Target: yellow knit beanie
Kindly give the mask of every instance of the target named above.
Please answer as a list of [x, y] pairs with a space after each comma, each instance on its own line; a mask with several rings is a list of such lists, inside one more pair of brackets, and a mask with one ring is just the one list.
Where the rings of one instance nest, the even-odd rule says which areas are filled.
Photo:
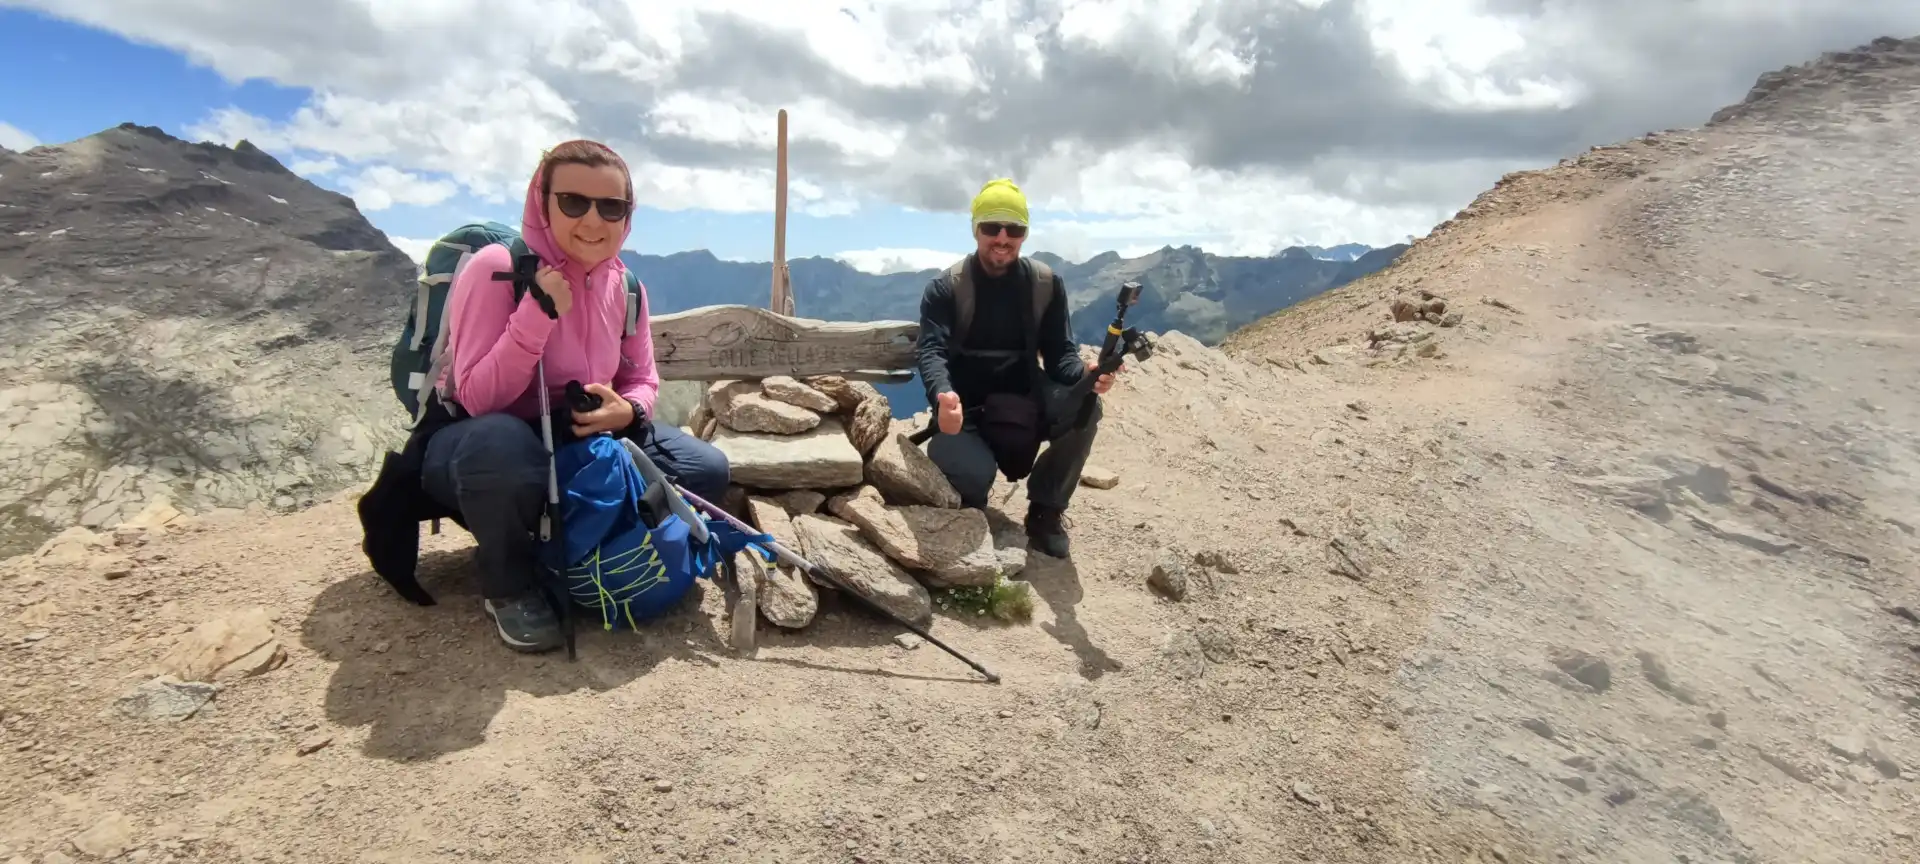
[[974, 226], [984, 222], [1012, 223], [1024, 226], [1028, 224], [1028, 209], [1026, 196], [1011, 179], [1001, 178], [988, 181], [972, 201], [971, 212]]

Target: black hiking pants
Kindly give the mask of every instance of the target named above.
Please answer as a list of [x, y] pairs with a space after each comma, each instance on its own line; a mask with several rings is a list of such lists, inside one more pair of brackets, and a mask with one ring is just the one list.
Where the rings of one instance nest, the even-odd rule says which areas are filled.
[[[537, 586], [538, 523], [546, 498], [548, 463], [545, 448], [535, 423], [506, 414], [496, 413], [460, 420], [435, 432], [426, 445], [420, 480], [426, 493], [443, 506], [457, 509], [476, 542], [481, 591], [487, 599], [505, 600], [525, 593]], [[652, 461], [687, 490], [710, 501], [720, 501], [729, 485], [730, 467], [723, 452], [673, 425], [654, 424], [641, 449]]]
[[[1096, 398], [1087, 422], [1050, 441], [1035, 460], [1027, 482], [1029, 504], [1065, 511], [1079, 482], [1094, 442], [1103, 412], [1101, 401]], [[999, 468], [999, 461], [992, 447], [979, 430], [976, 420], [970, 414], [960, 432], [952, 435], [936, 434], [927, 442], [927, 453], [959, 493], [963, 507], [980, 508], [986, 505]]]

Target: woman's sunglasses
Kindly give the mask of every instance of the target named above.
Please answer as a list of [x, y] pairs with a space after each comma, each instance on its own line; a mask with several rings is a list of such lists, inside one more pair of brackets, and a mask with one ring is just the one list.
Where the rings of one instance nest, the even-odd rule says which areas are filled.
[[1028, 228], [1023, 225], [992, 222], [985, 222], [978, 225], [979, 231], [983, 236], [996, 237], [1004, 230], [1009, 237], [1017, 239], [1026, 236]]
[[590, 207], [597, 208], [602, 221], [613, 223], [622, 222], [629, 215], [631, 204], [627, 200], [616, 198], [596, 198], [569, 192], [555, 192], [554, 196], [560, 212], [569, 218], [580, 218], [585, 216]]

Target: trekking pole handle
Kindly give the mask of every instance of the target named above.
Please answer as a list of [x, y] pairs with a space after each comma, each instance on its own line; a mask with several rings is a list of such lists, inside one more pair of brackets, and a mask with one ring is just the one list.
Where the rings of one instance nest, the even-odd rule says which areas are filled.
[[[930, 418], [927, 425], [921, 429], [908, 435], [909, 443], [917, 446], [928, 440], [938, 433], [938, 419], [936, 415]], [[965, 418], [970, 416], [977, 417], [982, 408], [977, 407], [963, 409], [963, 424]]]

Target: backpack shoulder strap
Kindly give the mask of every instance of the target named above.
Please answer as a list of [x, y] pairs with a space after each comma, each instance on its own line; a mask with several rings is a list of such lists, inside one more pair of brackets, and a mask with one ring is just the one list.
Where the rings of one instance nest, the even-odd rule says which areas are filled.
[[950, 348], [956, 350], [964, 348], [974, 312], [975, 298], [968, 267], [970, 255], [950, 266], [946, 271], [954, 304], [954, 317]]
[[[523, 238], [516, 236], [507, 246], [512, 265], [516, 266], [521, 259], [531, 256], [537, 258], [537, 254], [533, 252]], [[508, 278], [513, 274], [497, 274], [495, 278]]]
[[538, 288], [534, 277], [542, 263], [540, 257], [531, 250], [522, 237], [516, 237], [508, 246], [511, 270], [505, 271], [496, 271], [493, 275], [496, 280], [512, 280], [515, 304], [529, 291], [533, 291], [536, 301], [549, 317], [557, 317], [557, 312], [550, 297]]
[[[1029, 268], [1029, 302], [1022, 312], [1025, 335], [1024, 345], [1025, 355], [1030, 360], [1040, 357], [1038, 342], [1040, 323], [1051, 300], [1053, 281], [1052, 269], [1044, 263], [1024, 257], [1020, 262]], [[1036, 373], [1040, 370], [1036, 364], [1031, 371]]]
[[642, 310], [643, 302], [639, 277], [630, 269], [626, 269], [623, 274], [626, 289], [625, 320], [623, 331], [623, 339], [632, 337], [637, 331], [638, 323]]
[[1031, 280], [1032, 319], [1029, 323], [1030, 327], [1037, 329], [1054, 296], [1054, 274], [1050, 266], [1041, 261], [1027, 258], [1026, 262], [1030, 268]]

